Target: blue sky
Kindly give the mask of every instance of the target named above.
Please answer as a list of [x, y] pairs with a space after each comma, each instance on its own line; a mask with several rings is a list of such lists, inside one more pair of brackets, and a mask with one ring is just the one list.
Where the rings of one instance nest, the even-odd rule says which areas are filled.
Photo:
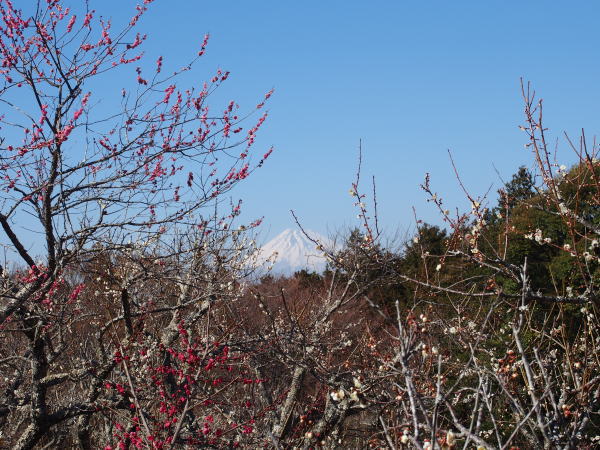
[[[170, 63], [184, 63], [197, 51], [204, 33], [212, 34], [206, 56], [195, 70], [199, 81], [209, 77], [217, 66], [232, 72], [218, 95], [238, 101], [242, 107], [252, 107], [271, 87], [277, 90], [268, 107], [271, 114], [260, 133], [256, 151], [260, 154], [272, 145], [276, 148], [267, 165], [231, 194], [244, 200], [244, 219], [265, 216], [264, 239], [294, 225], [289, 212], [293, 208], [307, 227], [323, 233], [359, 223], [348, 192], [356, 170], [358, 142], [363, 140], [363, 180], [376, 176], [381, 223], [390, 231], [410, 229], [413, 224], [412, 206], [423, 220], [439, 224], [439, 219], [419, 187], [426, 172], [431, 173], [433, 187], [446, 199], [447, 206], [467, 206], [455, 179], [447, 153], [449, 148], [468, 188], [475, 194], [484, 194], [492, 185], [492, 193], [501, 185], [495, 169], [507, 180], [522, 164], [531, 165], [524, 135], [517, 128], [523, 120], [519, 84], [520, 76], [531, 81], [545, 102], [546, 123], [554, 137], [560, 138], [563, 131], [575, 136], [583, 126], [590, 137], [596, 133], [599, 100], [598, 25], [600, 6], [597, 2], [491, 1], [404, 1], [308, 0], [300, 2], [267, 0], [218, 2], [179, 0], [156, 0], [139, 28], [150, 35], [146, 48], [152, 62], [159, 53]], [[116, 20], [127, 17], [135, 2], [127, 0], [91, 1], [97, 11]], [[573, 162], [573, 156], [560, 139], [561, 161]]]

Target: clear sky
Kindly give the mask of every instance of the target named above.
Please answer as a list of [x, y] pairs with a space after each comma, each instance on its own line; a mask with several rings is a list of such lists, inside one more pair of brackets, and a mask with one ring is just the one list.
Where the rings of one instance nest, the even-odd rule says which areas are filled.
[[[583, 126], [590, 137], [597, 133], [599, 96], [598, 26], [600, 3], [592, 1], [408, 1], [310, 0], [300, 1], [264, 0], [250, 1], [156, 0], [139, 28], [149, 33], [146, 50], [152, 55], [163, 54], [168, 61], [183, 63], [198, 50], [203, 35], [209, 31], [211, 38], [205, 59], [196, 69], [200, 79], [208, 78], [218, 66], [232, 72], [219, 94], [238, 101], [242, 107], [251, 107], [272, 87], [276, 91], [268, 107], [270, 115], [259, 137], [256, 152], [276, 146], [270, 161], [231, 194], [244, 199], [245, 219], [265, 216], [264, 239], [294, 225], [288, 210], [294, 209], [307, 227], [322, 232], [357, 223], [348, 190], [355, 174], [358, 143], [363, 139], [363, 180], [376, 176], [381, 221], [388, 230], [407, 230], [413, 223], [412, 206], [423, 220], [440, 223], [419, 186], [426, 172], [431, 172], [433, 186], [445, 197], [447, 206], [466, 206], [454, 177], [447, 153], [450, 149], [467, 187], [475, 194], [484, 194], [492, 185], [492, 193], [501, 185], [494, 166], [506, 180], [523, 164], [531, 165], [524, 134], [516, 128], [523, 122], [519, 77], [530, 80], [545, 101], [545, 117], [552, 136], [560, 138], [563, 131], [575, 136]], [[90, 1], [93, 8], [116, 19], [128, 16], [135, 2], [128, 0]], [[560, 139], [561, 160], [572, 163], [573, 156]]]

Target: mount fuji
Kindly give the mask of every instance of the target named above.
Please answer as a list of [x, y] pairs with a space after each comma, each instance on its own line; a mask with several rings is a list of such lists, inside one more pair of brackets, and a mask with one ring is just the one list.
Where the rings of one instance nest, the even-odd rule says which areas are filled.
[[[257, 259], [259, 265], [266, 267], [272, 264], [271, 272], [275, 274], [288, 276], [300, 270], [305, 269], [309, 271], [321, 272], [325, 269], [327, 261], [322, 252], [317, 249], [315, 243], [311, 242], [301, 231], [290, 229], [286, 229], [259, 249], [259, 253]], [[325, 247], [329, 247], [331, 244], [330, 240], [314, 232], [307, 230], [308, 235]]]

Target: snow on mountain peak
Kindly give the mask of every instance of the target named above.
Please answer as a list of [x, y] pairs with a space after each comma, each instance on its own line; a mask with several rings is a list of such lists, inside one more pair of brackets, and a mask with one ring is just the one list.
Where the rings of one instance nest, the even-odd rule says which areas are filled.
[[[304, 235], [301, 231], [292, 229], [287, 229], [261, 247], [257, 261], [261, 264], [266, 266], [269, 265], [269, 261], [274, 261], [273, 266], [271, 271], [276, 274], [285, 275], [290, 275], [297, 271], [304, 269], [317, 272], [322, 272], [325, 268], [326, 264], [326, 260], [321, 251], [317, 250], [316, 245]], [[309, 236], [326, 246], [330, 244], [329, 240], [317, 233], [307, 230]]]

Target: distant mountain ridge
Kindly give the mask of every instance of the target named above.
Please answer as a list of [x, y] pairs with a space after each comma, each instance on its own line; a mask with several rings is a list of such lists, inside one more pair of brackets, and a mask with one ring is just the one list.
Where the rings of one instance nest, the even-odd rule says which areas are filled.
[[[259, 264], [265, 268], [272, 264], [271, 273], [278, 275], [284, 275], [288, 276], [303, 269], [320, 273], [325, 269], [327, 261], [323, 255], [322, 251], [317, 250], [316, 245], [305, 236], [301, 231], [292, 229], [287, 229], [261, 247], [257, 259]], [[330, 245], [330, 240], [315, 232], [307, 230], [308, 235], [322, 243], [326, 247]]]

